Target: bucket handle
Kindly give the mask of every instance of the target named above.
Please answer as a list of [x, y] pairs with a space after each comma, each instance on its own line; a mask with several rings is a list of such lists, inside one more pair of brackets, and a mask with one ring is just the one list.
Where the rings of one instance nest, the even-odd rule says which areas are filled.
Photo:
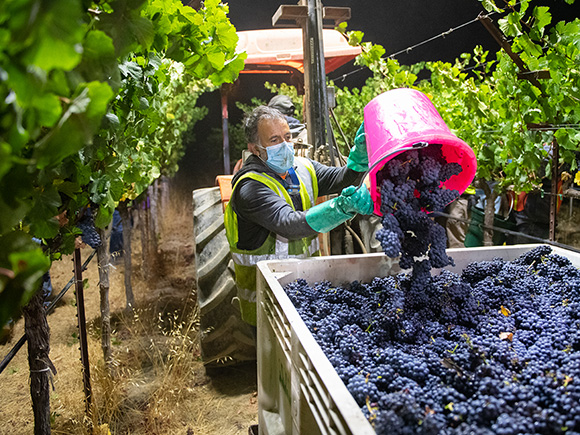
[[405, 151], [419, 149], [427, 147], [430, 144], [427, 142], [422, 141], [411, 144], [413, 145], [401, 148], [388, 152], [379, 158], [364, 174], [361, 179], [361, 180], [355, 190], [355, 192], [360, 189], [363, 184], [365, 179], [371, 171], [386, 159], [392, 155]]

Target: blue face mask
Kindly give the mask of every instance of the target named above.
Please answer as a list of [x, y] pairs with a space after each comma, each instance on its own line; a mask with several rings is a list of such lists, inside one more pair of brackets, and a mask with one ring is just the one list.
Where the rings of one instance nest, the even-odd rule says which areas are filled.
[[286, 142], [284, 141], [279, 144], [268, 147], [259, 146], [266, 150], [268, 157], [265, 163], [278, 174], [283, 174], [294, 165], [294, 144], [291, 142]]

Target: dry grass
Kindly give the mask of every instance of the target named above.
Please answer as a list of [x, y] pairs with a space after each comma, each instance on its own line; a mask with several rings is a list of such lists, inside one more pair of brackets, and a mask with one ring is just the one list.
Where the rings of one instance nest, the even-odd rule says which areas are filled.
[[[141, 257], [138, 233], [134, 233], [133, 254], [133, 281], [137, 306], [133, 314], [124, 313], [125, 304], [122, 263], [111, 269], [111, 284], [110, 295], [113, 354], [114, 361], [110, 373], [105, 367], [101, 350], [98, 275], [95, 259], [84, 274], [90, 284], [85, 293], [93, 396], [92, 419], [86, 418], [77, 333], [74, 298], [71, 290], [49, 318], [51, 333], [51, 358], [58, 371], [51, 396], [52, 430], [54, 434], [146, 434], [247, 434], [249, 425], [257, 423], [255, 366], [231, 368], [212, 378], [207, 377], [200, 358], [197, 337], [199, 318], [195, 303], [191, 206], [188, 194], [172, 201], [166, 208], [159, 248], [159, 262], [158, 279], [144, 282], [139, 264]], [[0, 405], [0, 434], [27, 434], [33, 432], [33, 421], [28, 381], [27, 351], [23, 348], [0, 376], [0, 385], [3, 395]], [[60, 290], [72, 276], [72, 264], [69, 257], [53, 265], [51, 272], [54, 290]], [[15, 323], [12, 341], [0, 347], [0, 357], [4, 356], [23, 333], [23, 320]], [[91, 251], [85, 247], [82, 254], [85, 259]]]
[[156, 313], [150, 309], [137, 309], [133, 317], [128, 319], [121, 318], [119, 326], [128, 338], [123, 340], [122, 351], [116, 353], [112, 376], [102, 365], [98, 367], [94, 377], [97, 388], [94, 419], [97, 424], [107, 424], [113, 433], [131, 433], [141, 426], [143, 433], [177, 433], [182, 425], [183, 421], [179, 411], [181, 403], [187, 401], [198, 378], [204, 376], [200, 362], [196, 334], [197, 317], [194, 312], [186, 307], [182, 313]]

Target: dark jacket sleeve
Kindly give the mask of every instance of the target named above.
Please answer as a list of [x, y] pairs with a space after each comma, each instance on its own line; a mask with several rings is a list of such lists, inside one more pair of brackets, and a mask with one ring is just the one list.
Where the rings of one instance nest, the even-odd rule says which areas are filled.
[[312, 161], [316, 172], [318, 183], [319, 196], [334, 194], [339, 194], [346, 187], [353, 185], [357, 185], [360, 181], [364, 173], [355, 172], [346, 166], [340, 167], [329, 167], [315, 161]]

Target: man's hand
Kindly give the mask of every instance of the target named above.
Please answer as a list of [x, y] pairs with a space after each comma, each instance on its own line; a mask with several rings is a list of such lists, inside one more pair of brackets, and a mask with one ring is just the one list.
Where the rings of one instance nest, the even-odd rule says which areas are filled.
[[359, 128], [355, 136], [354, 145], [351, 149], [347, 161], [347, 167], [357, 172], [364, 172], [368, 169], [369, 163], [366, 141], [365, 136], [364, 121]]
[[346, 213], [357, 213], [365, 215], [369, 215], [373, 212], [374, 206], [371, 196], [366, 186], [364, 184], [358, 189], [354, 186], [350, 186], [344, 189], [343, 190], [337, 200], [339, 207]]
[[322, 233], [328, 232], [342, 223], [354, 217], [357, 213], [366, 214], [371, 214], [374, 207], [369, 191], [364, 184], [359, 190], [354, 186], [350, 186], [344, 189], [339, 196], [310, 208], [306, 213], [306, 220], [310, 227], [316, 231]]

